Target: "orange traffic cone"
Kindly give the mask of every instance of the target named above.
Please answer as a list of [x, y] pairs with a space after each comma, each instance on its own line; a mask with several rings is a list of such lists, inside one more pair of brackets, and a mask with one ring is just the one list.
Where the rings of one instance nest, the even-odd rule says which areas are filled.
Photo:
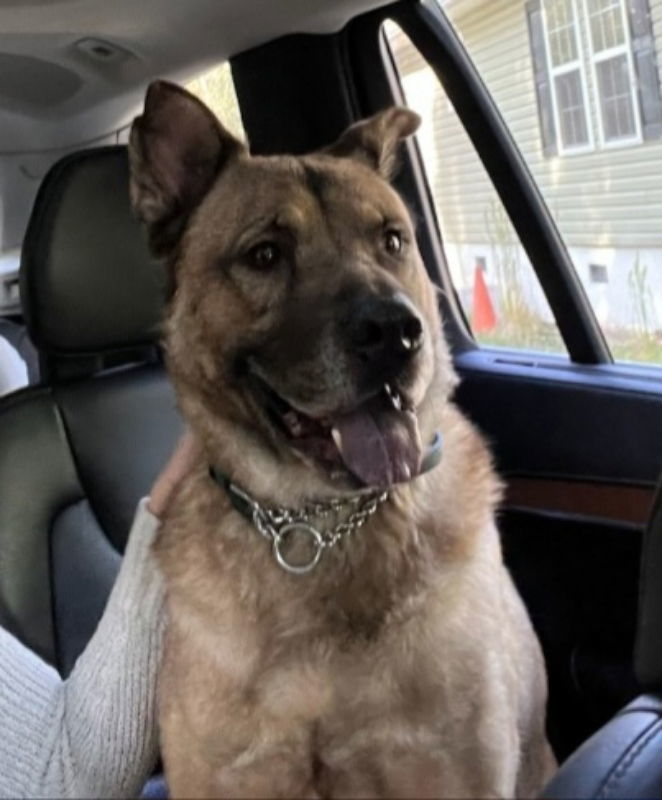
[[493, 330], [496, 325], [496, 316], [484, 276], [484, 271], [480, 266], [476, 266], [474, 277], [473, 302], [473, 311], [472, 328], [475, 333], [487, 332]]

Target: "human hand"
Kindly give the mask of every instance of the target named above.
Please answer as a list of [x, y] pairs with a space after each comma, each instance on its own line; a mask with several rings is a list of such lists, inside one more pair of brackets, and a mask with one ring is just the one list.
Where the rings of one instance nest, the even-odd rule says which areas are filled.
[[148, 503], [148, 507], [151, 513], [160, 518], [167, 509], [176, 488], [192, 467], [200, 451], [200, 445], [189, 431], [182, 435], [169, 460], [153, 484]]

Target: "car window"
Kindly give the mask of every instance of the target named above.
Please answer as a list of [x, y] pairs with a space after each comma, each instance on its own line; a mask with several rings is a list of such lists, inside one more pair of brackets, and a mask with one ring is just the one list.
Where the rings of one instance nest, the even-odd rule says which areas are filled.
[[2, 328], [0, 326], [0, 397], [1, 397], [27, 385], [28, 381], [27, 365], [13, 345], [3, 334]]
[[431, 68], [408, 38], [397, 25], [388, 20], [385, 30], [406, 103], [421, 115], [422, 121], [417, 140], [436, 211], [446, 258], [454, 285], [476, 340], [483, 345], [517, 348], [556, 353], [566, 352], [550, 308], [533, 269], [491, 181], [448, 98]]
[[204, 102], [218, 117], [226, 128], [237, 137], [244, 139], [244, 130], [235, 89], [229, 64], [225, 62], [201, 74], [187, 84], [186, 88]]
[[20, 258], [20, 253], [18, 248], [13, 248], [2, 252], [0, 249], [0, 318], [6, 315], [17, 313], [20, 309], [18, 273]]
[[[628, 361], [662, 363], [662, 99], [659, 64], [662, 45], [662, 0], [447, 0], [441, 4], [459, 34], [521, 150], [555, 220], [615, 358]], [[479, 195], [470, 201], [467, 187], [462, 205], [469, 217], [480, 213]], [[457, 152], [458, 165], [469, 159], [467, 142]], [[443, 138], [442, 117], [438, 116], [433, 136]]]

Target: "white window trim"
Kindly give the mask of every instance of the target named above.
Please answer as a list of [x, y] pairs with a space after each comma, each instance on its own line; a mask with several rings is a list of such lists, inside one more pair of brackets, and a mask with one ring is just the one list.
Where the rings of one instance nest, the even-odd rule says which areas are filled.
[[[572, 0], [572, 4], [574, 20], [573, 29], [576, 50], [578, 57], [575, 61], [569, 62], [557, 67], [552, 64], [548, 28], [546, 0], [542, 0], [541, 4], [543, 23], [543, 30], [547, 67], [550, 78], [550, 90], [554, 120], [557, 133], [557, 143], [559, 155], [578, 155], [594, 151], [595, 145], [590, 109], [588, 86], [583, 55], [583, 49], [579, 30], [580, 20], [576, 0]], [[588, 136], [588, 142], [583, 145], [566, 147], [563, 142], [556, 88], [556, 77], [579, 69], [586, 129]]]
[[[587, 0], [582, 0], [584, 19], [588, 34], [592, 80], [595, 92], [596, 112], [598, 127], [598, 138], [601, 148], [612, 149], [636, 145], [643, 143], [642, 125], [636, 74], [634, 66], [630, 26], [625, 6], [625, 0], [618, 0], [625, 39], [624, 44], [595, 53], [590, 14]], [[635, 127], [635, 135], [610, 140], [606, 140], [602, 115], [602, 108], [597, 70], [597, 64], [619, 55], [625, 55], [627, 59], [630, 90]]]

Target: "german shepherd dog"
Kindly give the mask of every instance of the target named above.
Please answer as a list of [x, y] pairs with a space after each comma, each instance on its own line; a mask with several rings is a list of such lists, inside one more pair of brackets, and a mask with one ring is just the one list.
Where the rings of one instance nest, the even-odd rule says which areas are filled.
[[493, 516], [501, 492], [485, 442], [449, 399], [457, 381], [442, 333], [437, 294], [423, 266], [409, 213], [389, 182], [399, 141], [415, 132], [420, 118], [407, 108], [391, 108], [349, 128], [333, 145], [305, 156], [253, 157], [199, 100], [175, 85], [157, 81], [147, 91], [144, 112], [133, 124], [130, 143], [132, 205], [147, 230], [153, 252], [165, 257], [174, 287], [163, 327], [167, 363], [185, 419], [203, 448], [199, 463], [180, 487], [163, 524], [155, 549], [167, 586], [168, 630], [160, 684], [160, 729], [167, 782], [174, 797], [265, 798], [367, 798], [508, 797], [536, 795], [555, 766], [544, 730], [546, 680], [539, 644], [504, 565]]

